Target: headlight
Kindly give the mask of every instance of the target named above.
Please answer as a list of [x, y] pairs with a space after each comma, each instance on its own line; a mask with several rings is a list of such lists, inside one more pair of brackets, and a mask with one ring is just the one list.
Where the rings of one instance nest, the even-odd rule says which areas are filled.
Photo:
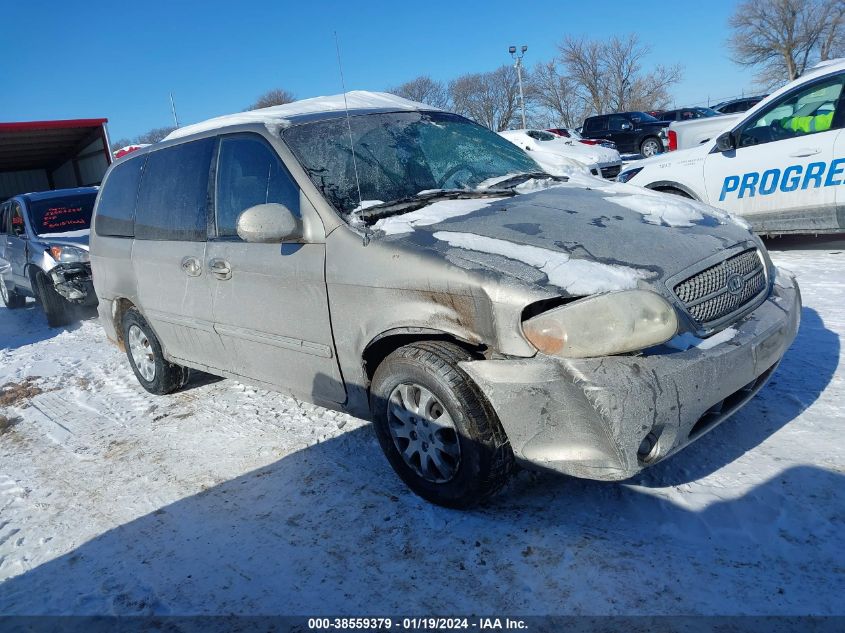
[[637, 167], [627, 170], [623, 171], [617, 175], [616, 182], [624, 183], [628, 182], [632, 178], [642, 171], [643, 167]]
[[523, 323], [523, 330], [527, 339], [542, 353], [561, 357], [580, 358], [611, 355], [644, 349], [667, 341], [676, 334], [678, 327], [677, 315], [672, 306], [658, 294], [643, 290], [631, 290], [610, 293], [585, 299], [554, 309], [531, 318]]
[[61, 263], [83, 263], [89, 261], [89, 252], [83, 249], [71, 246], [63, 246], [55, 245], [49, 247], [48, 252], [55, 261]]

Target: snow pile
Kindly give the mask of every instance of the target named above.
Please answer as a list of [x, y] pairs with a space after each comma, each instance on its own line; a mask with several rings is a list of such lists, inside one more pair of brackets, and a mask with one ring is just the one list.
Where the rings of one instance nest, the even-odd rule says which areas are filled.
[[563, 289], [573, 295], [587, 295], [602, 292], [636, 288], [638, 280], [648, 277], [647, 272], [624, 266], [607, 264], [572, 258], [569, 254], [546, 249], [468, 233], [440, 231], [434, 233], [435, 238], [447, 243], [452, 247], [484, 253], [498, 255], [522, 262], [538, 269], [547, 275], [550, 283]]
[[290, 118], [307, 114], [325, 113], [349, 110], [367, 109], [418, 110], [436, 110], [436, 108], [387, 93], [364, 91], [351, 91], [344, 94], [315, 97], [277, 106], [273, 106], [256, 110], [216, 117], [205, 121], [179, 128], [170, 133], [164, 140], [170, 140], [227, 126], [256, 123], [264, 124], [271, 133], [277, 134], [279, 129], [288, 126]]
[[702, 212], [678, 196], [663, 195], [659, 196], [639, 194], [614, 197], [607, 197], [608, 201], [634, 211], [643, 215], [643, 219], [648, 223], [676, 227], [688, 227], [704, 219]]
[[452, 218], [466, 215], [484, 208], [501, 198], [478, 198], [476, 199], [460, 199], [439, 201], [412, 212], [380, 219], [373, 226], [374, 230], [379, 230], [388, 235], [407, 233], [413, 231], [416, 226], [429, 226]]

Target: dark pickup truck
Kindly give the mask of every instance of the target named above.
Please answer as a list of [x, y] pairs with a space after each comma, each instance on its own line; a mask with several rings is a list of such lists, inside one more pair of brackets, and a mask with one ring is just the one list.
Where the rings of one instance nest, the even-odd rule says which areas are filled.
[[594, 116], [585, 119], [581, 134], [584, 138], [593, 139], [609, 140], [615, 143], [620, 153], [638, 153], [647, 158], [664, 151], [666, 145], [668, 122], [661, 121], [644, 112], [629, 112]]

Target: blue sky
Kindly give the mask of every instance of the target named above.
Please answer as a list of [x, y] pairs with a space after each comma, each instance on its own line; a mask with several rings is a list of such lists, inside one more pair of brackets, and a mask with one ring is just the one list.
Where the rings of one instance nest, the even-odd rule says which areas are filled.
[[332, 31], [339, 34], [348, 89], [383, 89], [424, 73], [445, 80], [467, 72], [489, 70], [509, 61], [508, 45], [528, 44], [526, 65], [551, 58], [564, 35], [585, 35], [597, 38], [635, 32], [652, 47], [651, 62], [682, 63], [685, 79], [674, 91], [678, 106], [750, 91], [751, 73], [730, 62], [725, 46], [727, 20], [736, 3], [713, 0], [706, 3], [668, 2], [679, 11], [667, 12], [667, 2], [587, 2], [527, 0], [521, 3], [492, 0], [474, 3], [432, 1], [400, 2], [251, 2], [247, 0], [191, 2], [148, 0], [137, 2], [34, 2], [6, 2], [3, 21], [14, 44], [7, 47], [0, 69], [7, 96], [0, 104], [0, 121], [108, 116], [111, 138], [129, 137], [172, 122], [168, 94], [173, 91], [181, 124], [247, 108], [257, 95], [273, 87], [285, 87], [301, 98], [341, 92]]

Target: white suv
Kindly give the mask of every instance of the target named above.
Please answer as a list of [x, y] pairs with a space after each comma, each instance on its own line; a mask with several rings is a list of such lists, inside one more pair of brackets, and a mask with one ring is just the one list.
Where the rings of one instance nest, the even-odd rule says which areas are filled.
[[845, 81], [845, 59], [824, 63], [765, 99], [716, 137], [700, 146], [663, 155], [631, 165], [619, 175], [618, 180], [696, 199], [743, 216], [757, 232], [770, 234], [839, 232], [845, 229], [845, 136], [845, 103], [842, 98]]

